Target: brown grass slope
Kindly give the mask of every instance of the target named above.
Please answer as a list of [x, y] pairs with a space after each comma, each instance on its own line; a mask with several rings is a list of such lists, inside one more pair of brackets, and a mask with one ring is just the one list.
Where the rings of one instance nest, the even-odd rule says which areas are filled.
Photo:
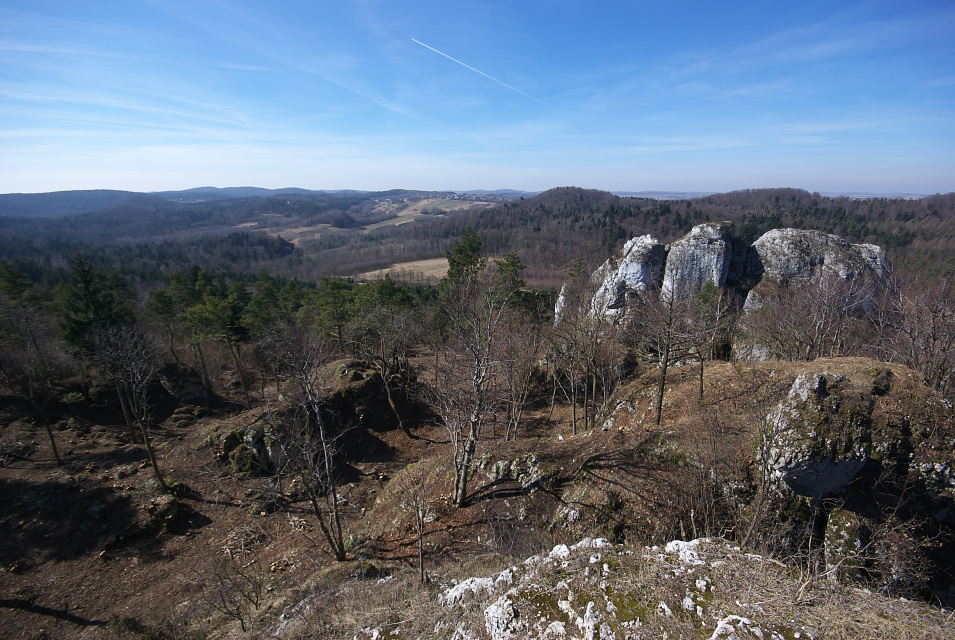
[[[453, 627], [434, 632], [439, 622], [477, 613], [453, 613], [434, 604], [439, 589], [453, 578], [489, 575], [525, 557], [588, 537], [603, 536], [638, 554], [643, 546], [708, 535], [739, 538], [750, 512], [709, 509], [706, 469], [714, 468], [742, 494], [752, 490], [756, 432], [769, 406], [783, 398], [797, 375], [807, 371], [841, 373], [855, 385], [871, 379], [873, 369], [892, 370], [895, 384], [876, 400], [873, 416], [913, 415], [936, 400], [910, 370], [860, 358], [803, 363], [709, 364], [705, 370], [704, 403], [698, 407], [697, 368], [676, 369], [667, 388], [662, 429], [652, 428], [648, 407], [656, 376], [652, 371], [619, 390], [612, 400], [606, 429], [572, 436], [567, 405], [550, 414], [545, 392], [514, 442], [485, 435], [467, 508], [449, 506], [451, 467], [446, 432], [422, 420], [412, 440], [396, 429], [382, 429], [372, 416], [354, 433], [340, 487], [351, 560], [334, 564], [324, 550], [318, 528], [302, 502], [276, 504], [271, 479], [235, 473], [220, 449], [229, 433], [253, 422], [265, 409], [233, 414], [183, 406], [154, 430], [161, 464], [170, 477], [186, 487], [175, 500], [157, 493], [142, 447], [130, 441], [118, 417], [60, 422], [56, 435], [66, 453], [66, 466], [55, 467], [44, 437], [13, 398], [5, 398], [0, 429], [0, 636], [7, 638], [74, 638], [297, 637], [352, 638], [363, 628], [400, 629], [399, 637], [452, 637]], [[879, 615], [913, 637], [942, 637], [951, 632], [951, 616], [933, 607], [901, 611], [892, 600], [879, 600], [878, 614], [862, 606], [869, 598], [825, 581], [805, 587], [798, 602], [788, 601], [804, 582], [788, 569], [749, 583], [742, 565], [735, 584], [727, 568], [720, 597], [732, 602], [738, 589], [766, 590], [763, 607], [774, 616], [789, 616], [803, 626], [825, 618], [839, 621], [835, 631], [816, 637], [871, 637]], [[672, 601], [674, 586], [653, 570], [635, 565], [613, 577], [615, 590], [636, 592], [645, 601]], [[417, 491], [424, 506], [424, 562], [431, 586], [416, 583], [418, 552], [411, 497]], [[950, 408], [937, 414], [935, 455], [952, 460], [955, 435]], [[713, 626], [696, 626], [660, 628], [708, 638]], [[757, 538], [751, 547], [772, 552], [771, 539]], [[482, 624], [474, 624], [475, 637], [486, 637]], [[236, 601], [232, 608], [221, 605], [224, 595]], [[855, 636], [850, 621], [865, 621]]]

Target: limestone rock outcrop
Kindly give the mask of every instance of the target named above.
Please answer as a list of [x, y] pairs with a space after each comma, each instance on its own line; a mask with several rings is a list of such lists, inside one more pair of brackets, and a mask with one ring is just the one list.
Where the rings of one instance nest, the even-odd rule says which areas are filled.
[[867, 274], [882, 276], [886, 268], [886, 258], [882, 248], [871, 244], [851, 244], [837, 236], [818, 231], [791, 229], [774, 229], [764, 234], [752, 244], [759, 258], [756, 267], [759, 283], [749, 293], [744, 308], [750, 309], [759, 307], [762, 290], [766, 283], [799, 280], [819, 280], [826, 276], [833, 276], [843, 281], [848, 281]]
[[661, 289], [664, 295], [669, 296], [681, 297], [699, 292], [707, 281], [712, 281], [721, 289], [725, 287], [732, 255], [733, 235], [733, 224], [728, 222], [700, 224], [696, 226], [684, 237], [670, 245], [666, 258], [666, 265]]
[[[772, 284], [797, 281], [820, 282], [829, 277], [845, 282], [868, 276], [881, 277], [886, 272], [886, 257], [882, 248], [871, 244], [851, 244], [837, 236], [819, 231], [792, 229], [777, 229], [767, 232], [751, 245], [740, 242], [735, 236], [732, 222], [708, 222], [696, 226], [684, 237], [666, 246], [650, 235], [635, 237], [625, 244], [620, 255], [609, 259], [591, 275], [591, 313], [602, 315], [613, 322], [625, 317], [630, 300], [659, 291], [680, 297], [698, 293], [709, 280], [722, 289], [735, 289], [746, 310], [758, 309]], [[570, 297], [565, 286], [558, 299], [555, 310], [557, 319], [561, 317]]]
[[762, 433], [759, 447], [760, 465], [769, 475], [768, 480], [780, 490], [789, 491], [818, 500], [841, 494], [869, 461], [872, 439], [870, 426], [871, 400], [837, 392], [845, 381], [841, 375], [823, 375], [805, 372], [796, 378], [786, 399], [771, 411], [766, 420], [767, 429]]
[[612, 258], [606, 261], [592, 276], [593, 280], [600, 283], [594, 296], [594, 308], [604, 313], [609, 317], [613, 317], [625, 310], [628, 298], [660, 288], [666, 254], [664, 245], [650, 235], [645, 235], [631, 239], [625, 244], [620, 259]]

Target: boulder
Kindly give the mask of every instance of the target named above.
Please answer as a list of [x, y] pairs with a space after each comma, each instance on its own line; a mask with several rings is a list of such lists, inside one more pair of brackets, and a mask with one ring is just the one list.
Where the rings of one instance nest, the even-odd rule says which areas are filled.
[[870, 416], [872, 409], [871, 398], [860, 398], [841, 393], [844, 379], [841, 375], [803, 373], [796, 378], [786, 398], [767, 415], [764, 432], [760, 434], [759, 454], [761, 468], [767, 472], [770, 484], [783, 493], [790, 492], [817, 500], [841, 494], [867, 463], [871, 448]]
[[201, 376], [195, 369], [179, 364], [168, 364], [159, 371], [159, 380], [164, 389], [180, 403], [199, 406], [207, 406], [209, 402], [208, 393], [202, 382]]
[[707, 281], [712, 281], [721, 289], [725, 287], [733, 251], [733, 224], [728, 222], [698, 224], [685, 236], [669, 246], [661, 290], [663, 295], [681, 297], [698, 293]]

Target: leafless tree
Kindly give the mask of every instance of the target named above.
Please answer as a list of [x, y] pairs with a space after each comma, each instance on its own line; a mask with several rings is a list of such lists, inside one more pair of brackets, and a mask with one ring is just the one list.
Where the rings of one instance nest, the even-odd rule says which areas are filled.
[[949, 280], [893, 275], [888, 280], [881, 294], [871, 308], [868, 316], [876, 334], [871, 348], [882, 359], [903, 364], [920, 372], [929, 385], [949, 397], [955, 392], [955, 295]]
[[659, 370], [659, 378], [655, 406], [654, 423], [659, 426], [662, 420], [662, 410], [668, 370], [670, 366], [691, 356], [695, 347], [694, 333], [691, 317], [695, 297], [686, 292], [668, 291], [661, 291], [660, 297], [649, 295], [644, 297], [633, 307], [625, 339], [628, 345], [645, 359], [656, 363]]
[[95, 331], [92, 337], [92, 351], [95, 367], [108, 384], [115, 388], [128, 427], [133, 433], [135, 424], [138, 429], [157, 480], [164, 490], [169, 489], [159, 468], [157, 457], [151, 443], [150, 431], [151, 419], [148, 400], [150, 387], [162, 363], [162, 349], [137, 326], [130, 324], [121, 324], [101, 328]]
[[408, 353], [417, 342], [421, 334], [421, 328], [414, 309], [410, 308], [389, 306], [380, 304], [373, 307], [350, 324], [348, 330], [352, 347], [356, 353], [377, 371], [382, 381], [388, 403], [398, 422], [399, 426], [409, 437], [413, 437], [409, 427], [399, 411], [396, 395], [405, 393], [410, 372]]
[[428, 517], [428, 503], [426, 497], [425, 462], [420, 461], [414, 465], [409, 465], [405, 472], [395, 481], [398, 483], [403, 507], [412, 512], [414, 519], [417, 544], [419, 580], [423, 584], [427, 579], [424, 564], [424, 542], [426, 518]]
[[454, 473], [452, 502], [461, 508], [466, 505], [468, 484], [472, 473], [476, 449], [490, 421], [495, 418], [502, 405], [504, 380], [501, 368], [500, 338], [514, 293], [493, 287], [485, 271], [480, 271], [466, 276], [447, 292], [446, 303], [448, 341], [437, 357], [433, 380], [425, 395], [447, 430], [451, 441]]
[[72, 370], [69, 358], [60, 345], [52, 321], [35, 306], [22, 301], [12, 300], [5, 296], [0, 296], [0, 377], [7, 387], [17, 390], [27, 398], [33, 408], [38, 421], [47, 432], [56, 464], [62, 464], [47, 412], [46, 406], [53, 398], [55, 391], [54, 384], [68, 375]]
[[554, 361], [556, 377], [554, 383], [562, 386], [571, 404], [573, 433], [577, 434], [579, 430], [578, 413], [581, 391], [583, 395], [583, 430], [589, 427], [592, 414], [589, 410], [596, 392], [598, 377], [613, 370], [613, 357], [608, 355], [614, 343], [611, 334], [615, 329], [595, 300], [597, 283], [584, 272], [582, 264], [577, 263], [572, 270], [571, 274], [561, 293], [561, 308], [550, 336], [549, 358]]
[[232, 558], [216, 557], [208, 571], [192, 575], [188, 580], [192, 587], [198, 591], [200, 600], [205, 606], [229, 619], [238, 621], [243, 632], [247, 631], [252, 619], [252, 611], [258, 609], [265, 593], [266, 580], [246, 567], [239, 566]]
[[276, 356], [278, 368], [285, 383], [287, 407], [280, 419], [273, 416], [271, 422], [281, 449], [278, 473], [293, 476], [298, 479], [307, 497], [332, 556], [340, 562], [347, 558], [343, 532], [343, 515], [336, 485], [337, 457], [337, 441], [342, 433], [334, 430], [322, 405], [322, 382], [318, 371], [331, 360], [331, 346], [315, 336], [306, 325], [282, 322], [272, 328], [282, 336], [275, 344], [284, 346]]
[[690, 310], [691, 314], [688, 330], [688, 337], [691, 343], [690, 352], [697, 360], [699, 365], [698, 374], [698, 405], [702, 407], [704, 398], [704, 365], [706, 361], [717, 359], [720, 348], [728, 343], [735, 323], [739, 306], [733, 293], [728, 290], [720, 290], [711, 279], [696, 296]]
[[516, 438], [528, 397], [533, 386], [534, 377], [538, 369], [538, 365], [545, 336], [545, 326], [539, 316], [534, 316], [520, 310], [512, 310], [505, 319], [500, 341], [501, 349], [501, 364], [504, 381], [503, 387], [506, 405], [506, 424], [504, 436], [505, 440]]
[[764, 286], [760, 296], [760, 306], [747, 314], [744, 324], [745, 330], [755, 347], [765, 349], [778, 358], [794, 361], [846, 355], [847, 334], [852, 324], [871, 304], [869, 297], [876, 286], [872, 280], [861, 276], [845, 279], [830, 271], [825, 271], [817, 278], [786, 281]]

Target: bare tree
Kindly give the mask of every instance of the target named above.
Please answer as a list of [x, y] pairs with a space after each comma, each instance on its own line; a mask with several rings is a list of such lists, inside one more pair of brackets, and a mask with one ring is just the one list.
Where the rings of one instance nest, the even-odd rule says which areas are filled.
[[331, 555], [339, 562], [348, 558], [344, 541], [341, 507], [336, 485], [338, 433], [330, 425], [322, 405], [322, 383], [318, 371], [331, 360], [331, 347], [324, 341], [315, 337], [308, 326], [282, 322], [272, 328], [282, 336], [274, 344], [284, 346], [276, 356], [279, 369], [286, 384], [288, 408], [280, 419], [273, 416], [271, 421], [282, 452], [279, 472], [298, 478], [311, 506]]
[[659, 376], [654, 415], [654, 423], [659, 427], [662, 419], [662, 409], [668, 371], [670, 366], [691, 356], [695, 345], [691, 315], [694, 297], [685, 291], [663, 290], [659, 297], [645, 296], [634, 306], [626, 332], [625, 342], [637, 353], [647, 360], [656, 363], [659, 370]]
[[506, 316], [500, 340], [501, 352], [501, 367], [504, 380], [503, 388], [506, 405], [506, 424], [504, 436], [505, 440], [516, 438], [528, 397], [532, 388], [535, 374], [538, 370], [538, 363], [545, 336], [545, 325], [540, 315], [532, 315], [522, 311], [514, 310]]
[[0, 295], [0, 377], [7, 386], [20, 392], [26, 397], [32, 406], [38, 422], [44, 427], [50, 440], [52, 452], [57, 464], [62, 464], [47, 412], [46, 406], [54, 397], [56, 383], [68, 375], [72, 369], [69, 358], [60, 346], [52, 321], [38, 307], [21, 297], [14, 298], [9, 295]]
[[[549, 357], [555, 361], [556, 371], [566, 385], [564, 389], [572, 408], [572, 427], [574, 435], [578, 433], [578, 416], [579, 396], [583, 393], [583, 429], [587, 429], [590, 423], [590, 411], [591, 399], [596, 390], [597, 371], [607, 347], [613, 343], [607, 334], [614, 329], [595, 300], [597, 285], [587, 274], [580, 262], [574, 265], [561, 293], [560, 311], [550, 335], [550, 348]], [[562, 384], [558, 377], [554, 384]]]
[[425, 464], [422, 460], [414, 465], [409, 465], [397, 481], [402, 499], [402, 505], [413, 513], [417, 543], [419, 582], [425, 583], [427, 578], [424, 566], [424, 543], [425, 527], [428, 509], [428, 505], [426, 497]]
[[429, 403], [442, 420], [451, 440], [454, 473], [452, 502], [461, 508], [466, 504], [468, 483], [472, 474], [476, 448], [489, 422], [494, 418], [502, 405], [503, 387], [499, 342], [513, 293], [494, 288], [483, 271], [468, 275], [446, 291], [446, 306], [448, 341], [438, 356], [432, 384], [426, 393]]
[[410, 437], [414, 437], [399, 410], [396, 395], [403, 395], [407, 390], [407, 382], [410, 372], [408, 353], [420, 337], [421, 328], [413, 308], [407, 307], [377, 304], [352, 322], [348, 327], [352, 346], [356, 353], [377, 371], [382, 381], [388, 403], [401, 429]]
[[755, 348], [768, 350], [774, 357], [794, 361], [845, 355], [847, 346], [847, 333], [854, 320], [871, 306], [870, 295], [877, 285], [869, 279], [859, 276], [845, 280], [834, 272], [826, 270], [817, 278], [786, 281], [765, 286], [760, 296], [760, 306], [746, 314], [744, 328]]
[[151, 443], [150, 432], [149, 389], [162, 363], [162, 349], [134, 324], [118, 324], [94, 330], [92, 338], [93, 361], [99, 372], [116, 391], [128, 427], [133, 433], [133, 424], [137, 425], [157, 480], [164, 490], [169, 490], [159, 467], [156, 455]]
[[698, 405], [702, 407], [704, 398], [704, 365], [706, 361], [717, 359], [720, 348], [727, 343], [736, 319], [738, 304], [733, 294], [727, 290], [720, 290], [713, 281], [709, 280], [704, 285], [702, 289], [696, 296], [690, 309], [691, 313], [688, 336], [691, 344], [690, 349], [691, 355], [697, 359], [699, 365], [698, 374]]
[[883, 359], [904, 364], [920, 372], [930, 386], [949, 397], [955, 392], [955, 294], [948, 279], [930, 279], [922, 277], [906, 278], [896, 275], [889, 278], [881, 294], [871, 308], [868, 316], [875, 332], [875, 339], [871, 349]]
[[253, 610], [258, 610], [265, 592], [266, 582], [263, 577], [253, 572], [247, 567], [240, 566], [230, 558], [216, 557], [210, 569], [203, 573], [197, 572], [188, 580], [193, 588], [199, 592], [200, 601], [210, 609], [232, 620], [237, 620], [243, 632], [247, 631], [252, 621]]

